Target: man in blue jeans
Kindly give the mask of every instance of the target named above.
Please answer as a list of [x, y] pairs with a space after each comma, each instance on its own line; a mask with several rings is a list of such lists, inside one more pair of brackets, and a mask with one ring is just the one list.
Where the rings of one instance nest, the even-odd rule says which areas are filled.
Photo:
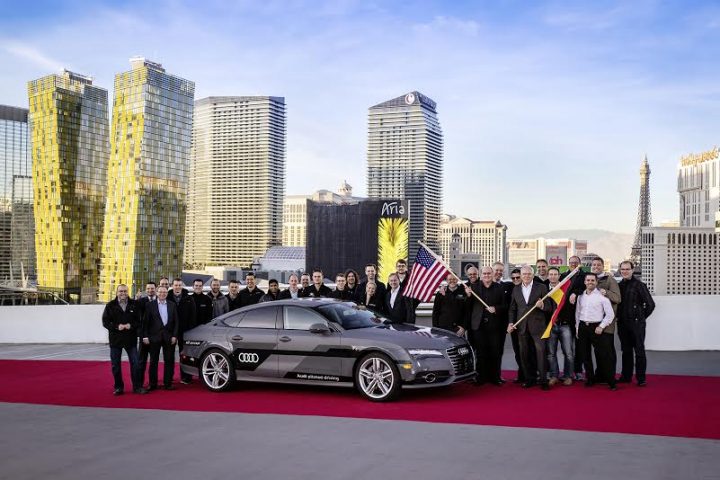
[[[555, 325], [553, 325], [548, 343], [548, 354], [549, 372], [550, 376], [549, 385], [555, 385], [560, 381], [559, 366], [557, 356], [557, 351], [558, 344], [559, 342], [564, 356], [563, 374], [562, 381], [563, 385], [568, 386], [572, 385], [574, 374], [574, 358], [575, 354], [574, 341], [574, 335], [572, 325], [575, 321], [572, 309], [568, 308], [561, 308], [559, 312]], [[555, 287], [560, 281], [560, 271], [555, 267], [550, 267], [548, 271], [549, 287], [551, 289]]]
[[141, 317], [140, 306], [133, 300], [129, 299], [128, 288], [125, 284], [120, 284], [117, 289], [116, 298], [108, 303], [105, 308], [102, 317], [103, 326], [108, 330], [111, 361], [111, 368], [114, 380], [114, 386], [113, 395], [118, 396], [124, 394], [124, 383], [121, 368], [121, 359], [123, 348], [126, 352], [129, 360], [133, 389], [133, 393], [142, 394], [148, 393], [142, 388], [142, 381], [138, 363], [137, 340], [138, 330], [141, 325]]

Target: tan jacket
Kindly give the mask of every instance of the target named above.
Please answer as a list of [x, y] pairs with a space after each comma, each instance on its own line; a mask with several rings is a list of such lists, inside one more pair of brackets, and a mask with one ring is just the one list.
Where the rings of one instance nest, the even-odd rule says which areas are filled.
[[608, 274], [598, 279], [597, 289], [605, 289], [607, 298], [610, 300], [615, 317], [611, 323], [604, 329], [604, 333], [610, 334], [614, 335], [617, 321], [617, 306], [621, 301], [621, 292], [618, 283], [612, 275]]

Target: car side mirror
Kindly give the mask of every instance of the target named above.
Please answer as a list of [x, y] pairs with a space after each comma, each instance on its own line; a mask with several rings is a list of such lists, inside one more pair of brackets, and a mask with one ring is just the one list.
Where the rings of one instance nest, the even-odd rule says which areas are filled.
[[331, 331], [330, 330], [327, 325], [326, 325], [322, 323], [315, 323], [317, 324], [312, 324], [309, 329], [310, 332], [314, 334], [323, 334], [328, 333]]

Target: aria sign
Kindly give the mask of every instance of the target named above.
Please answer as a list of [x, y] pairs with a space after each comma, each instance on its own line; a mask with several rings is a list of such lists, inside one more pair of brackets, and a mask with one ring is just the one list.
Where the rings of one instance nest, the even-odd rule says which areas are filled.
[[384, 202], [382, 206], [381, 217], [388, 217], [405, 216], [406, 214], [405, 206], [400, 202], [394, 201], [392, 202]]

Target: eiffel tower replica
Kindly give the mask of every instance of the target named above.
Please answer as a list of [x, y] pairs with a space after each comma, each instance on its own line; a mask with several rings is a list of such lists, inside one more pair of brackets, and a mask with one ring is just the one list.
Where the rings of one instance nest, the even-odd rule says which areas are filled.
[[641, 274], [642, 232], [643, 227], [651, 226], [652, 222], [651, 216], [650, 195], [649, 183], [651, 171], [647, 159], [646, 154], [640, 168], [640, 190], [636, 230], [633, 245], [631, 251], [630, 259], [635, 266], [635, 274]]

